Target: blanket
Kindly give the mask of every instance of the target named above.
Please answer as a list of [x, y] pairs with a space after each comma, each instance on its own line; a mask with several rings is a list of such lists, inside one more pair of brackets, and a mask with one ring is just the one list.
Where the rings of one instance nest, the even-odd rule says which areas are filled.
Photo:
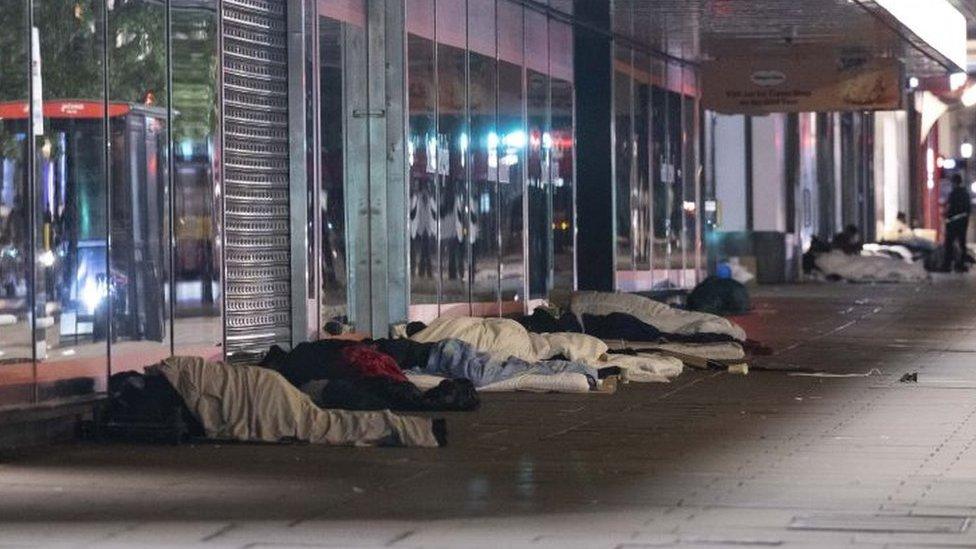
[[596, 316], [606, 316], [616, 312], [630, 315], [664, 333], [683, 335], [711, 334], [724, 335], [738, 341], [743, 341], [747, 338], [744, 329], [727, 319], [712, 314], [681, 310], [639, 295], [623, 293], [583, 291], [572, 294], [570, 308], [581, 320], [585, 314]]
[[199, 421], [208, 437], [216, 439], [272, 442], [291, 439], [313, 443], [340, 445], [396, 445], [422, 447], [435, 447], [439, 445], [432, 428], [432, 421], [427, 418], [399, 416], [387, 411], [358, 412], [320, 409], [304, 394], [275, 371], [255, 366], [232, 366], [217, 362], [206, 362], [202, 357], [170, 357], [152, 368], [166, 377], [179, 394], [188, 408]]
[[908, 263], [902, 260], [881, 256], [848, 255], [838, 251], [818, 254], [815, 258], [815, 265], [824, 275], [836, 277], [846, 280], [858, 282], [914, 282], [927, 280], [928, 276], [923, 265], [919, 263]]
[[454, 379], [462, 378], [470, 380], [476, 387], [482, 387], [515, 378], [531, 375], [549, 375], [569, 373], [581, 374], [595, 381], [598, 377], [596, 370], [582, 363], [562, 360], [553, 360], [530, 362], [514, 356], [501, 359], [490, 353], [480, 351], [470, 344], [458, 339], [446, 339], [436, 344], [430, 354], [426, 367], [413, 369], [418, 373]]
[[[562, 393], [589, 393], [592, 389], [588, 376], [575, 373], [561, 373], [549, 375], [540, 375], [530, 374], [511, 378], [477, 388], [477, 392], [522, 392], [545, 393], [555, 392]], [[409, 380], [423, 389], [435, 388], [444, 381], [444, 377], [412, 372], [406, 372]]]

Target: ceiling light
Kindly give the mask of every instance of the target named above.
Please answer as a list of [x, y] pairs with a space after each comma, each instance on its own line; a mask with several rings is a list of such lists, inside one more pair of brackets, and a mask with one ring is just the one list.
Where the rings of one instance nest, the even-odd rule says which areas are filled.
[[976, 105], [976, 85], [971, 85], [963, 92], [960, 99], [962, 103], [965, 107], [971, 107]]
[[968, 74], [965, 72], [958, 72], [950, 75], [949, 78], [949, 85], [951, 90], [954, 91], [959, 89], [963, 87], [966, 83], [968, 79]]

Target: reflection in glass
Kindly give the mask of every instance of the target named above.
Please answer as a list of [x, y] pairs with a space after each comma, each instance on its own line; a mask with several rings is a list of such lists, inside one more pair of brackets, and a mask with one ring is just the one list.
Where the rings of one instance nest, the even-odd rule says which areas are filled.
[[318, 20], [319, 48], [319, 79], [321, 180], [319, 188], [319, 195], [321, 242], [320, 263], [321, 281], [320, 314], [323, 323], [337, 317], [346, 316], [348, 312], [346, 235], [344, 182], [346, 177], [344, 161], [346, 150], [344, 90], [346, 86], [345, 59], [346, 33], [353, 32], [363, 33], [362, 29], [336, 19], [320, 14]]
[[218, 64], [217, 0], [174, 0], [171, 4], [172, 46], [172, 93], [173, 193], [173, 239], [175, 243], [173, 264], [174, 326], [174, 349], [177, 354], [196, 354], [208, 356], [218, 351], [222, 343], [220, 259], [221, 223], [221, 196], [219, 174], [214, 168], [217, 163]]
[[698, 153], [696, 135], [696, 101], [692, 96], [682, 95], [683, 115], [683, 178], [684, 182], [682, 208], [683, 222], [682, 240], [684, 255], [684, 271], [683, 286], [692, 288], [696, 283], [698, 259], [697, 254], [698, 228], [697, 224], [699, 179], [698, 174]]
[[533, 30], [526, 35], [525, 41], [527, 96], [527, 123], [528, 149], [526, 169], [528, 250], [530, 298], [547, 298], [551, 283], [552, 250], [550, 243], [552, 220], [550, 168], [551, 137], [549, 125], [549, 91], [548, 28], [546, 15], [526, 10], [525, 17], [526, 28]]
[[671, 207], [671, 184], [673, 180], [673, 166], [669, 162], [669, 145], [667, 128], [668, 124], [667, 91], [661, 87], [654, 85], [651, 90], [651, 158], [652, 164], [651, 171], [653, 184], [651, 206], [652, 204], [653, 244], [652, 256], [653, 264], [653, 283], [656, 288], [666, 287], [669, 283], [669, 274], [672, 235], [669, 212]]
[[495, 91], [497, 84], [497, 75], [494, 3], [488, 2], [468, 11], [468, 107], [471, 138], [469, 155], [471, 224], [469, 236], [471, 247], [471, 296], [473, 313], [477, 315], [498, 315], [499, 253], [497, 205], [498, 195], [498, 162]]
[[550, 20], [550, 100], [551, 104], [550, 175], [552, 190], [552, 246], [553, 268], [552, 288], [563, 293], [574, 289], [575, 203], [574, 182], [574, 132], [573, 123], [574, 109], [572, 44], [572, 26]]
[[35, 191], [34, 195], [35, 265], [34, 300], [36, 359], [53, 367], [38, 367], [39, 399], [103, 389], [106, 379], [108, 312], [106, 177], [105, 155], [103, 3], [96, 1], [56, 1], [34, 3], [34, 25], [38, 28], [43, 100], [45, 105], [42, 127], [35, 127]]
[[[650, 61], [645, 53], [634, 51], [634, 129], [635, 161], [634, 188], [631, 207], [632, 224], [634, 228], [634, 245], [635, 269], [642, 272], [643, 276], [638, 281], [650, 280], [645, 276], [651, 268], [652, 238], [651, 215], [650, 148], [650, 76], [649, 71]], [[640, 285], [637, 289], [649, 289]]]
[[26, 0], [0, 0], [0, 23], [4, 33], [0, 40], [0, 379], [4, 380], [4, 389], [0, 395], [0, 406], [29, 402], [33, 397], [34, 386], [32, 361], [30, 316], [31, 252], [29, 186], [29, 131], [27, 106], [29, 98], [27, 74], [30, 61], [28, 50], [28, 5]]
[[632, 187], [632, 164], [634, 152], [634, 145], [632, 131], [633, 108], [632, 101], [632, 70], [631, 49], [616, 45], [614, 56], [614, 165], [616, 233], [616, 271], [632, 271], [634, 268], [631, 209]]
[[438, 140], [437, 161], [439, 237], [438, 242], [439, 255], [440, 304], [463, 304], [464, 314], [468, 314], [469, 296], [469, 275], [467, 265], [467, 250], [471, 208], [468, 202], [467, 177], [467, 155], [470, 142], [466, 118], [466, 62], [465, 45], [466, 13], [464, 0], [438, 0], [436, 15], [437, 51], [437, 124]]
[[109, 183], [110, 187], [111, 233], [109, 292], [111, 299], [111, 365], [114, 372], [139, 368], [168, 356], [170, 352], [169, 292], [170, 284], [170, 248], [169, 141], [167, 103], [165, 19], [165, 5], [144, 0], [114, 4], [108, 13], [109, 35], [114, 37], [109, 48], [110, 150]]
[[438, 300], [438, 284], [433, 265], [439, 265], [437, 254], [437, 192], [436, 185], [437, 163], [436, 93], [433, 0], [408, 0], [406, 7], [406, 16], [408, 28], [407, 49], [408, 113], [409, 212], [411, 304], [436, 304]]
[[[672, 91], [667, 91], [668, 150], [667, 157], [668, 171], [674, 174], [670, 178], [668, 205], [669, 225], [670, 231], [669, 244], [671, 248], [670, 261], [670, 280], [672, 285], [679, 287], [683, 284], [682, 278], [684, 263], [684, 228], [683, 217], [684, 175], [682, 161], [683, 153], [682, 132], [682, 104], [681, 95]], [[681, 70], [673, 68], [668, 70]]]
[[497, 22], [499, 59], [498, 68], [498, 102], [499, 221], [501, 249], [501, 298], [505, 309], [521, 310], [524, 299], [524, 235], [523, 210], [525, 162], [527, 139], [523, 114], [523, 7], [506, 0], [501, 0], [498, 4]]

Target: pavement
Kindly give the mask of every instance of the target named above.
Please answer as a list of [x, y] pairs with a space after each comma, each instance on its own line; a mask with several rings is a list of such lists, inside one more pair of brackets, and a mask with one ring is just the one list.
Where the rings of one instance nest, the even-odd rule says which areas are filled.
[[[976, 324], [976, 278], [944, 276], [926, 285], [813, 284], [762, 288], [755, 292], [755, 311], [739, 319], [754, 337], [775, 348], [776, 354], [753, 361], [749, 375], [688, 371], [671, 384], [625, 385], [614, 395], [491, 394], [477, 413], [448, 414], [450, 445], [444, 449], [337, 448], [303, 445], [208, 444], [173, 446], [79, 443], [28, 450], [0, 456], [0, 546], [127, 547], [137, 546], [454, 548], [459, 547], [595, 548], [706, 547], [976, 547]], [[898, 381], [909, 372], [918, 372], [917, 383]]]

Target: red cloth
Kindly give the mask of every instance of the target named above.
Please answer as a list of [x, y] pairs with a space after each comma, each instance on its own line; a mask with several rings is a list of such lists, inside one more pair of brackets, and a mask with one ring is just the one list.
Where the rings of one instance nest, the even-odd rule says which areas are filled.
[[345, 346], [340, 349], [340, 353], [346, 364], [353, 368], [363, 377], [383, 377], [400, 382], [408, 381], [405, 375], [392, 357], [366, 345], [357, 344]]

